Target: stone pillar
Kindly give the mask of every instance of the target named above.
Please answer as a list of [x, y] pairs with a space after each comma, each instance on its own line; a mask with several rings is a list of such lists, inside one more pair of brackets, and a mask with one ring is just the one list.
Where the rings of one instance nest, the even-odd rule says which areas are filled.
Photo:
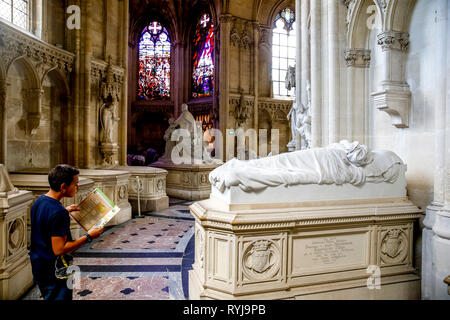
[[339, 2], [335, 0], [328, 0], [328, 65], [329, 73], [328, 77], [329, 103], [329, 136], [328, 143], [334, 143], [339, 142], [340, 138], [340, 89], [339, 82], [340, 84], [339, 43], [338, 39], [339, 25]]
[[121, 58], [122, 62], [121, 64], [124, 70], [124, 79], [122, 87], [121, 112], [120, 120], [121, 125], [120, 132], [120, 140], [121, 152], [119, 162], [123, 165], [127, 165], [127, 157], [128, 149], [127, 151], [128, 139], [128, 80], [127, 82], [128, 74], [128, 43], [129, 21], [129, 0], [123, 0], [122, 3], [122, 37], [121, 46], [122, 44]]
[[311, 82], [311, 114], [312, 118], [311, 139], [311, 147], [322, 147], [322, 65], [321, 54], [322, 56], [321, 47], [321, 2], [316, 0], [311, 0], [310, 4], [311, 6]]
[[364, 96], [365, 89], [364, 84], [367, 71], [370, 66], [371, 56], [371, 51], [367, 49], [345, 49], [344, 56], [346, 62], [347, 70], [348, 89], [347, 94], [348, 99], [347, 103], [346, 118], [346, 138], [352, 140], [357, 140], [363, 143], [367, 143], [366, 139], [367, 139], [365, 132], [367, 129], [365, 125], [366, 121], [367, 105]]
[[229, 78], [230, 62], [230, 35], [232, 16], [229, 14], [225, 14], [220, 16], [220, 78], [220, 107], [219, 114], [220, 130], [224, 136], [223, 143], [223, 161], [225, 161], [226, 149], [226, 142], [228, 138], [226, 129], [228, 124], [229, 102], [230, 82]]
[[448, 293], [448, 287], [444, 281], [450, 274], [450, 129], [450, 101], [449, 96], [450, 84], [447, 80], [448, 70], [448, 59], [450, 51], [450, 41], [448, 41], [448, 33], [450, 29], [448, 10], [448, 2], [444, 0], [438, 0], [436, 10], [440, 17], [437, 21], [435, 39], [436, 49], [436, 89], [437, 95], [435, 99], [435, 125], [436, 129], [435, 160], [434, 201], [427, 208], [422, 238], [422, 299], [445, 299], [450, 300]]
[[1, 123], [0, 122], [1, 130], [0, 132], [1, 136], [0, 144], [1, 142], [1, 147], [0, 152], [1, 150], [0, 163], [6, 164], [7, 146], [7, 127], [6, 116], [7, 118], [6, 111], [6, 82], [4, 79], [0, 79], [0, 109]]
[[[301, 90], [301, 94], [298, 97], [302, 103], [306, 106], [308, 105], [307, 88], [307, 83], [311, 81], [310, 74], [311, 65], [310, 56], [310, 41], [308, 25], [308, 19], [310, 11], [310, 0], [297, 0], [297, 7], [300, 2], [300, 7], [301, 21], [300, 33], [301, 49], [301, 55], [300, 59], [301, 63], [301, 81], [299, 81], [300, 85], [296, 86]], [[298, 10], [298, 8], [295, 9]]]
[[31, 3], [33, 4], [32, 24], [31, 28], [32, 32], [36, 37], [41, 38], [42, 36], [42, 26], [43, 22], [42, 18], [43, 10], [42, 0], [35, 0]]
[[91, 23], [92, 15], [92, 1], [86, 0], [83, 1], [86, 12], [85, 15], [84, 33], [85, 50], [83, 56], [84, 62], [83, 69], [84, 91], [83, 89], [84, 99], [83, 103], [84, 111], [83, 127], [84, 135], [83, 133], [84, 153], [84, 167], [89, 168], [92, 166], [91, 161], [91, 142], [95, 142], [95, 139], [91, 138], [91, 119], [95, 119], [90, 105], [91, 95], [91, 64], [93, 48], [92, 47], [92, 21]]
[[180, 41], [174, 41], [173, 44], [173, 67], [177, 72], [171, 74], [176, 74], [176, 78], [173, 81], [173, 88], [172, 93], [173, 91], [174, 111], [174, 117], [177, 118], [181, 114], [180, 109], [185, 97], [184, 92], [184, 85], [183, 85], [185, 77], [184, 69], [185, 61], [186, 53], [185, 55], [184, 44]]
[[260, 32], [259, 23], [255, 22], [252, 24], [253, 28], [253, 71], [254, 69], [253, 76], [253, 86], [254, 88], [253, 93], [254, 97], [253, 122], [253, 128], [257, 131], [259, 128], [259, 73], [259, 43], [258, 39], [260, 39]]

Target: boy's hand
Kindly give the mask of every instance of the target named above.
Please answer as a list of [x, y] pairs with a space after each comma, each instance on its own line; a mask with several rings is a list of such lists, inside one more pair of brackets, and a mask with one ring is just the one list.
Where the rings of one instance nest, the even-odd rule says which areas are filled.
[[88, 232], [90, 236], [94, 239], [98, 238], [104, 231], [104, 228], [97, 228], [93, 229]]
[[67, 207], [66, 206], [66, 210], [70, 213], [71, 212], [77, 211], [80, 211], [79, 207], [77, 207], [79, 206], [74, 204], [72, 205], [71, 205]]

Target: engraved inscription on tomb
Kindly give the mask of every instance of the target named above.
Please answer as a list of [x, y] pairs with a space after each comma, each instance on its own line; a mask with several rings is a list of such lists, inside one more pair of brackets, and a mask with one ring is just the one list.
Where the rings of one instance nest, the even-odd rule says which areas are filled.
[[317, 239], [312, 240], [310, 244], [305, 244], [305, 256], [311, 256], [311, 260], [316, 263], [325, 264], [332, 264], [344, 259], [349, 255], [353, 254], [355, 250], [353, 246], [353, 241], [346, 239], [339, 239], [335, 237], [331, 237], [327, 238]]
[[294, 238], [293, 245], [293, 269], [294, 273], [305, 273], [317, 271], [324, 269], [330, 269], [346, 267], [362, 267], [369, 262], [367, 261], [368, 253], [368, 233], [366, 233], [325, 236], [318, 236]]

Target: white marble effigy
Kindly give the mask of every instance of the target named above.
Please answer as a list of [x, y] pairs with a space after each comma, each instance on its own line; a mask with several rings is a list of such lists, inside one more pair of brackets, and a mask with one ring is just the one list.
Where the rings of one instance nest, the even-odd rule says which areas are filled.
[[[414, 227], [423, 212], [406, 197], [405, 164], [394, 153], [386, 151], [369, 152], [366, 147], [355, 144], [345, 143], [339, 147], [315, 149], [300, 154], [301, 159], [292, 159], [300, 155], [295, 153], [239, 163], [235, 161], [212, 172], [209, 179], [214, 187], [210, 199], [194, 203], [190, 208], [195, 220], [195, 262], [189, 275], [190, 297], [194, 299], [420, 299], [420, 278], [414, 265]], [[305, 167], [298, 166], [305, 161]]]

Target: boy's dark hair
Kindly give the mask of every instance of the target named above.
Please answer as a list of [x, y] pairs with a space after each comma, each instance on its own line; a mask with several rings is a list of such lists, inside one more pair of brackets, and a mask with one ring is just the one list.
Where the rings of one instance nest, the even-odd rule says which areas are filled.
[[64, 183], [68, 186], [73, 182], [74, 176], [78, 175], [80, 173], [78, 169], [74, 167], [67, 165], [58, 165], [50, 171], [49, 176], [48, 174], [48, 179], [50, 186], [51, 189], [59, 192], [62, 184]]

